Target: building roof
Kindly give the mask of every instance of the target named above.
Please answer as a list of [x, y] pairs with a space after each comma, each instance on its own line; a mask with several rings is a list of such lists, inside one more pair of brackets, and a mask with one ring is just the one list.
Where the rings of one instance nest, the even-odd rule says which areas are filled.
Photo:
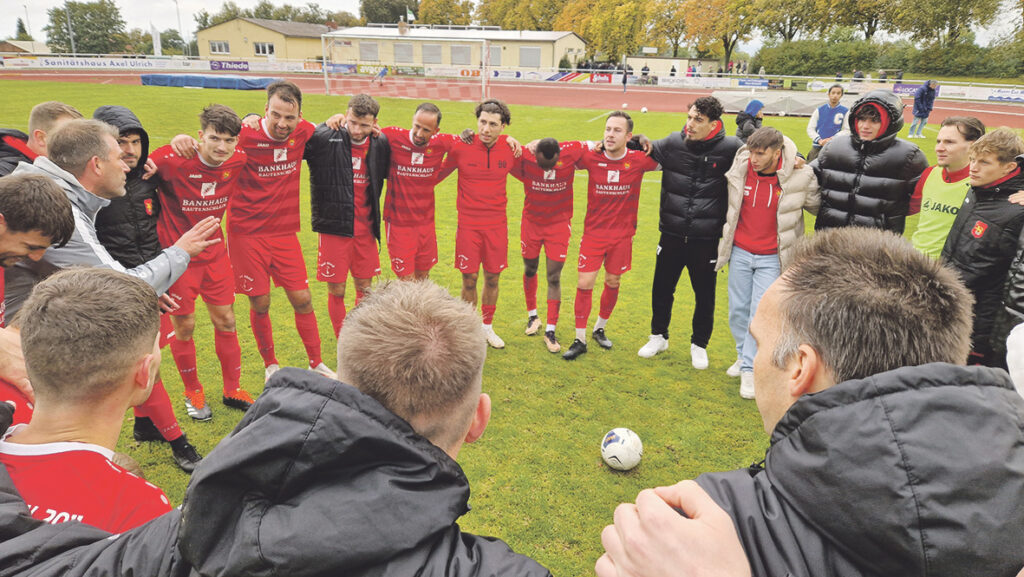
[[474, 29], [452, 29], [417, 27], [409, 27], [407, 34], [401, 34], [397, 27], [355, 27], [343, 28], [324, 34], [329, 37], [364, 38], [373, 38], [382, 39], [389, 38], [400, 39], [439, 40], [466, 40], [554, 42], [570, 35], [580, 37], [571, 31], [530, 31], [508, 30]]
[[316, 24], [297, 22], [252, 18], [239, 18], [239, 19], [268, 29], [289, 37], [300, 37], [319, 38], [324, 34], [331, 30], [328, 26], [321, 24]]
[[45, 42], [33, 41], [4, 40], [0, 43], [10, 45], [20, 52], [39, 54], [50, 54], [51, 50]]

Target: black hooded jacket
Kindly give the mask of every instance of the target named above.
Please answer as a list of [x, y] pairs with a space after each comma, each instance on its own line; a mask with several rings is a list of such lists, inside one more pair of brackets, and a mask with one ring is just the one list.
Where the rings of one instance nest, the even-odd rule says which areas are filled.
[[743, 143], [735, 136], [726, 136], [724, 125], [712, 137], [701, 141], [687, 140], [682, 132], [677, 132], [652, 143], [651, 156], [661, 164], [663, 170], [661, 191], [659, 229], [661, 233], [685, 239], [717, 240], [721, 238], [728, 208], [728, 193], [725, 175], [731, 166], [736, 153]]
[[31, 518], [2, 466], [0, 475], [0, 577], [106, 577], [136, 575], [151, 577], [219, 576], [360, 577], [551, 577], [549, 572], [530, 558], [515, 553], [500, 540], [463, 533], [456, 520], [468, 511], [469, 484], [461, 468], [446, 453], [413, 431], [409, 424], [351, 386], [302, 370], [279, 370], [233, 432], [206, 457], [193, 474], [181, 511], [175, 510], [112, 540], [105, 532], [73, 522], [53, 526]]
[[141, 136], [142, 151], [136, 167], [127, 174], [126, 196], [112, 199], [108, 206], [98, 212], [95, 224], [98, 238], [109, 254], [127, 268], [134, 268], [156, 257], [162, 250], [157, 234], [157, 222], [160, 206], [157, 191], [158, 179], [143, 180], [142, 176], [149, 151], [149, 137], [138, 118], [127, 108], [120, 106], [100, 106], [94, 113], [93, 117], [116, 127], [122, 136], [133, 131]]
[[751, 115], [744, 111], [740, 111], [735, 118], [737, 126], [735, 136], [745, 143], [750, 136], [758, 129], [762, 127], [763, 119]]
[[[847, 118], [851, 133], [840, 133], [827, 143], [818, 156], [811, 164], [821, 186], [821, 204], [815, 225], [816, 230], [846, 226], [861, 226], [903, 233], [911, 195], [921, 174], [928, 165], [925, 155], [916, 145], [896, 137], [903, 126], [903, 103], [899, 96], [888, 90], [872, 90], [855, 102]], [[870, 141], [862, 141], [856, 133], [855, 118], [858, 109], [869, 104], [878, 105], [888, 116], [888, 124], [878, 137]]]
[[27, 135], [20, 131], [12, 129], [0, 129], [0, 177], [8, 175], [13, 172], [19, 162], [25, 162], [30, 163], [34, 160], [20, 148], [27, 148]]
[[[1019, 190], [1024, 190], [1024, 172], [996, 186], [988, 188], [971, 187], [958, 213], [942, 251], [942, 258], [958, 272], [965, 285], [972, 291], [975, 299], [972, 339], [975, 351], [983, 353], [1004, 349], [1002, 345], [1012, 325], [995, 328], [1004, 308], [1004, 296], [1013, 313], [1013, 304], [1024, 301], [1024, 273], [1019, 270], [1024, 259], [1024, 207], [1008, 201], [1009, 196]], [[1018, 158], [1019, 167], [1024, 170], [1024, 158]]]
[[763, 468], [701, 475], [696, 481], [731, 515], [755, 577], [827, 577], [870, 576], [961, 577], [965, 576], [1014, 577], [1024, 564], [1021, 541], [1024, 530], [1024, 403], [1004, 371], [936, 363], [885, 372], [865, 379], [848, 381], [799, 399], [776, 425]]

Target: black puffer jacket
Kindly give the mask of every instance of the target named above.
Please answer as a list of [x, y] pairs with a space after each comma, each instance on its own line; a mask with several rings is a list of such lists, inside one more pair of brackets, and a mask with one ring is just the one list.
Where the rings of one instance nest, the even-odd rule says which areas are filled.
[[728, 192], [725, 174], [731, 166], [736, 153], [743, 143], [737, 137], [725, 135], [724, 126], [715, 134], [704, 141], [695, 141], [684, 138], [683, 132], [677, 132], [652, 143], [651, 156], [661, 164], [663, 170], [661, 192], [659, 228], [661, 233], [683, 238], [714, 240], [720, 239], [728, 208]]
[[[925, 155], [916, 145], [896, 138], [903, 125], [903, 103], [899, 96], [887, 90], [873, 90], [855, 102], [847, 118], [851, 133], [840, 133], [830, 140], [811, 164], [821, 185], [821, 205], [815, 225], [816, 230], [834, 227], [859, 226], [884, 229], [903, 234], [911, 195], [922, 172], [928, 165]], [[872, 103], [878, 105], [889, 117], [888, 125], [880, 136], [870, 141], [863, 141], [856, 135], [855, 118], [858, 108]]]
[[12, 129], [0, 129], [0, 177], [8, 175], [15, 169], [19, 162], [24, 162], [31, 163], [34, 159], [29, 156], [21, 149], [4, 140], [17, 141], [23, 143], [27, 143], [27, 135], [20, 131]]
[[0, 466], [0, 573], [0, 577], [64, 577], [146, 575], [150, 577], [184, 577], [190, 570], [201, 575], [286, 575], [290, 577], [408, 577], [412, 575], [446, 577], [551, 576], [547, 570], [529, 558], [512, 552], [503, 541], [462, 533], [455, 521], [468, 511], [469, 485], [460, 467], [441, 450], [419, 435], [404, 421], [353, 387], [298, 369], [284, 369], [277, 373], [234, 431], [207, 456], [194, 473], [181, 511], [173, 511], [111, 541], [106, 533], [75, 523], [52, 526], [29, 518], [4, 469]]
[[115, 259], [127, 268], [134, 268], [156, 257], [162, 250], [157, 234], [156, 225], [160, 208], [157, 192], [158, 179], [142, 180], [142, 176], [149, 151], [149, 137], [138, 118], [127, 108], [120, 106], [100, 106], [93, 114], [94, 118], [117, 127], [121, 135], [134, 131], [141, 136], [142, 151], [137, 166], [127, 174], [126, 196], [112, 199], [109, 205], [98, 212], [96, 219], [96, 230], [99, 241]]
[[960, 577], [967, 576], [1014, 577], [1024, 564], [1021, 540], [1024, 530], [1024, 400], [1016, 393], [1005, 371], [937, 363], [898, 369], [861, 380], [845, 382], [816, 394], [802, 396], [788, 411], [773, 432], [764, 468], [702, 475], [696, 480], [732, 517], [755, 576], [829, 577], [870, 576]]
[[[942, 258], [956, 270], [967, 287], [974, 294], [975, 300], [972, 338], [974, 350], [982, 354], [1001, 349], [1009, 329], [993, 330], [1004, 308], [1004, 295], [1012, 301], [1024, 291], [1024, 273], [1012, 274], [1011, 264], [1024, 248], [1024, 207], [1008, 201], [1008, 196], [1019, 190], [1024, 190], [1024, 172], [992, 188], [979, 189], [972, 187], [968, 193], [951, 228], [942, 251]], [[1012, 279], [1015, 284], [1008, 288], [1008, 279]]]
[[[321, 123], [307, 142], [304, 154], [309, 170], [312, 231], [346, 237], [353, 237], [355, 211], [354, 202], [353, 172], [351, 160], [351, 139], [346, 129], [333, 130]], [[390, 147], [386, 136], [371, 137], [366, 159], [369, 182], [368, 189], [368, 199], [371, 205], [371, 229], [376, 239], [380, 241], [380, 198], [384, 180], [388, 176], [390, 159]]]
[[737, 127], [735, 136], [745, 143], [749, 137], [758, 129], [762, 127], [763, 119], [752, 116], [745, 112], [739, 112], [736, 117], [736, 121]]

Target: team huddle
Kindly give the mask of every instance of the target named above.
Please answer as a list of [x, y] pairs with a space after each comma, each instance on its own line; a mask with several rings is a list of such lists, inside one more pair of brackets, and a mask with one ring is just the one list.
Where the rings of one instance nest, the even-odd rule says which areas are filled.
[[[938, 131], [936, 168], [915, 145], [899, 138], [903, 104], [891, 91], [870, 91], [846, 110], [835, 87], [807, 125], [813, 144], [808, 163], [788, 136], [758, 122], [740, 138], [726, 135], [721, 102], [710, 96], [693, 101], [683, 130], [654, 141], [635, 133], [629, 113], [610, 112], [600, 141], [535, 140], [524, 145], [502, 133], [512, 121], [507, 104], [487, 99], [475, 107], [476, 131], [441, 134], [442, 111], [430, 102], [416, 107], [410, 128], [378, 125], [379, 104], [365, 93], [352, 96], [345, 111], [317, 125], [303, 118], [300, 88], [283, 80], [268, 86], [265, 114], [240, 117], [229, 107], [213, 103], [201, 111], [197, 138], [182, 134], [154, 150], [140, 120], [125, 106], [101, 106], [88, 120], [69, 105], [49, 101], [32, 109], [28, 134], [0, 130], [0, 401], [0, 459], [10, 478], [0, 478], [0, 548], [13, 547], [12, 575], [41, 563], [54, 575], [131, 573], [156, 575], [249, 573], [550, 575], [545, 568], [499, 541], [462, 533], [455, 521], [468, 509], [469, 485], [456, 462], [461, 447], [482, 437], [492, 406], [480, 383], [487, 349], [506, 347], [493, 328], [501, 273], [508, 267], [507, 176], [524, 183], [520, 237], [527, 335], [541, 335], [547, 350], [573, 361], [588, 352], [588, 336], [602, 348], [613, 348], [607, 330], [623, 276], [631, 267], [643, 176], [661, 170], [660, 230], [652, 287], [651, 335], [637, 354], [646, 359], [667, 351], [676, 284], [687, 268], [695, 299], [689, 353], [694, 369], [708, 369], [718, 272], [728, 265], [729, 322], [737, 357], [726, 373], [740, 379], [739, 395], [756, 401], [776, 460], [639, 495], [604, 532], [597, 575], [668, 575], [703, 562], [748, 574], [863, 574], [908, 574], [920, 563], [976, 568], [962, 551], [967, 535], [1011, 535], [1024, 526], [1022, 512], [996, 523], [950, 523], [982, 510], [1017, 511], [1024, 444], [998, 423], [1019, 423], [1021, 401], [1004, 373], [954, 365], [977, 364], [1009, 368], [1024, 332], [1024, 140], [1008, 128], [989, 131], [974, 117], [948, 117]], [[237, 429], [204, 459], [181, 431], [159, 373], [161, 349], [168, 346], [183, 381], [186, 413], [199, 422], [215, 417], [197, 368], [195, 300], [205, 301], [223, 377], [222, 405], [245, 412]], [[134, 408], [134, 439], [167, 442], [179, 467], [194, 474], [182, 509], [172, 509], [163, 491], [135, 475], [115, 450], [126, 409]], [[338, 371], [325, 363], [300, 240], [300, 167], [307, 162], [313, 231], [318, 233], [316, 280], [328, 284], [328, 313], [338, 345]], [[454, 266], [462, 274], [461, 300], [427, 280], [438, 259], [434, 187], [457, 171]], [[587, 172], [587, 196], [574, 302], [575, 336], [565, 350], [557, 335], [563, 265], [569, 257], [576, 171]], [[308, 360], [307, 371], [279, 366], [270, 317], [271, 281], [286, 293]], [[241, 352], [232, 305], [239, 293], [248, 296], [252, 331], [264, 365], [266, 388], [256, 400], [240, 386]], [[877, 556], [877, 543], [833, 522], [856, 518], [893, 536], [904, 523], [935, 526], [940, 553], [928, 552], [908, 534]], [[826, 490], [838, 486], [873, 504], [861, 513], [844, 510]], [[996, 552], [1016, 550], [992, 538], [985, 567], [1020, 567]], [[968, 470], [999, 480], [990, 492], [963, 485]], [[379, 284], [381, 244], [386, 244], [396, 282]], [[931, 467], [947, 436], [963, 441], [941, 467]], [[538, 304], [541, 251], [548, 285], [544, 322]], [[969, 449], [981, 422], [989, 426], [988, 449]], [[713, 534], [724, 536], [683, 555], [674, 536], [695, 544]], [[907, 216], [921, 212], [911, 242], [901, 240]], [[60, 533], [53, 525], [72, 521], [100, 529]], [[817, 215], [813, 238], [803, 240], [805, 211]], [[593, 292], [602, 267], [604, 284], [592, 326]], [[347, 277], [353, 277], [356, 308], [346, 310]], [[900, 466], [923, 471], [903, 486]], [[69, 474], [81, 490], [61, 490]], [[917, 500], [943, 502], [935, 511]]]

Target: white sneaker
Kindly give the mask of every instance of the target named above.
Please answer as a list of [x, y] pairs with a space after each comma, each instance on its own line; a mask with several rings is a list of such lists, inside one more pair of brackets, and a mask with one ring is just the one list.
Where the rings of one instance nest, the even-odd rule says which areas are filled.
[[265, 382], [269, 380], [273, 374], [275, 374], [280, 368], [279, 364], [274, 363], [265, 367]]
[[493, 327], [489, 325], [485, 325], [484, 330], [486, 338], [487, 343], [493, 348], [497, 349], [501, 349], [505, 347], [505, 342], [494, 332]]
[[753, 372], [747, 371], [743, 371], [740, 376], [741, 381], [739, 393], [743, 399], [755, 399], [755, 389], [754, 385]]
[[659, 334], [654, 334], [649, 336], [649, 342], [642, 347], [638, 352], [638, 356], [645, 358], [651, 358], [661, 352], [667, 350], [669, 345], [668, 340]]
[[741, 376], [741, 360], [737, 359], [726, 371], [727, 376], [735, 378]]
[[691, 357], [692, 365], [695, 369], [702, 370], [707, 369], [709, 364], [707, 353], [705, 349], [694, 344], [691, 344]]
[[337, 379], [337, 374], [322, 362], [316, 366], [309, 369], [310, 370], [326, 377], [333, 379]]

